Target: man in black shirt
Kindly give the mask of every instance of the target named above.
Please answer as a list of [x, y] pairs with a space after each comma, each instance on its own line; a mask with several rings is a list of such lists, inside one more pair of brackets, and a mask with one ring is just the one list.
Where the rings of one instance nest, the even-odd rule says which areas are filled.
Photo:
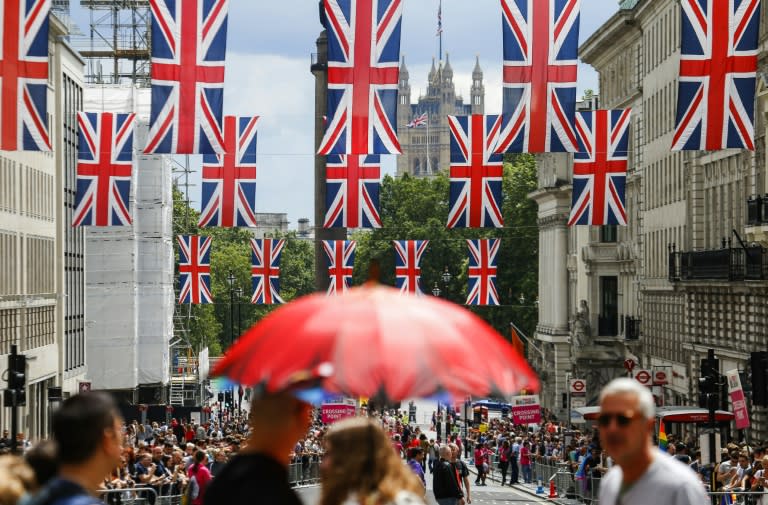
[[287, 467], [290, 453], [297, 441], [306, 434], [311, 422], [311, 406], [299, 400], [289, 393], [264, 394], [252, 400], [250, 414], [251, 433], [245, 446], [222, 470], [220, 474], [213, 480], [205, 492], [204, 503], [209, 505], [258, 503], [260, 505], [302, 505], [301, 501], [289, 484]]
[[447, 444], [441, 446], [439, 450], [440, 459], [435, 465], [433, 479], [433, 490], [436, 501], [440, 505], [457, 505], [464, 495], [459, 485], [457, 469], [451, 463], [452, 453], [451, 449]]

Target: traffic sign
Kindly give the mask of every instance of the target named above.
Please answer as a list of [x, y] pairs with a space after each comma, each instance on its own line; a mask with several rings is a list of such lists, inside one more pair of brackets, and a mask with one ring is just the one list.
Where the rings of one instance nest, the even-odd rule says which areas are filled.
[[80, 381], [78, 385], [78, 392], [81, 393], [86, 393], [91, 391], [91, 382], [89, 381]]
[[652, 385], [652, 375], [650, 371], [645, 369], [641, 369], [636, 371], [634, 377], [639, 383], [643, 385], [648, 386]]
[[624, 366], [629, 372], [633, 372], [632, 371], [636, 365], [636, 362], [632, 359], [626, 359], [624, 362]]
[[586, 394], [586, 381], [582, 379], [570, 379], [570, 392], [573, 394]]
[[664, 385], [668, 384], [668, 379], [667, 372], [663, 370], [656, 370], [654, 373], [653, 380], [653, 384], [656, 385]]

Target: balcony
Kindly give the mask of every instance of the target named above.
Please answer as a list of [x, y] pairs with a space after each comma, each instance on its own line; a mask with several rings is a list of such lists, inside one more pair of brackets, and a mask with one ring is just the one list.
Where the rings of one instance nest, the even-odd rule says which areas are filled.
[[624, 316], [624, 332], [625, 340], [639, 340], [640, 336], [640, 324], [641, 320], [639, 318], [635, 318], [631, 316]]
[[702, 281], [712, 280], [723, 281], [768, 280], [768, 251], [761, 246], [752, 246], [745, 248], [726, 247], [722, 249], [690, 252], [676, 252], [673, 245], [669, 247], [669, 282]]

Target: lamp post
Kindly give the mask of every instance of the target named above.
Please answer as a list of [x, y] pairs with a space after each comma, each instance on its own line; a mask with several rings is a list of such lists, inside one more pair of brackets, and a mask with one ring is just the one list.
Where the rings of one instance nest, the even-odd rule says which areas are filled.
[[442, 292], [440, 288], [439, 287], [437, 282], [435, 282], [432, 291], [433, 296], [438, 297], [440, 296]]
[[[227, 280], [230, 288], [230, 324], [229, 347], [233, 346], [234, 338], [234, 299], [236, 290], [235, 287], [236, 278], [231, 270], [227, 276]], [[231, 396], [230, 396], [232, 403], [231, 407], [234, 411], [234, 405], [235, 401], [234, 396], [234, 388], [232, 385], [231, 390]], [[226, 397], [225, 402], [226, 404]]]
[[468, 412], [471, 400], [471, 397], [467, 396], [464, 403], [464, 436], [463, 440], [464, 452], [465, 458], [469, 458], [468, 430], [469, 423]]

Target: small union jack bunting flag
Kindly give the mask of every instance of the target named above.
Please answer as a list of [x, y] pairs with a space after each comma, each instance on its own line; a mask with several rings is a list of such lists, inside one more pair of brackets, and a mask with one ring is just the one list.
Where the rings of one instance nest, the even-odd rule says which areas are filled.
[[326, 166], [326, 180], [327, 184], [326, 197], [326, 216], [323, 228], [345, 227], [352, 228], [381, 228], [382, 224], [379, 209], [380, 171], [380, 155], [328, 155]]
[[49, 14], [52, 0], [1, 0], [0, 8], [0, 150], [9, 151], [51, 151], [51, 145], [47, 113], [48, 78]]
[[151, 74], [152, 90], [150, 128], [145, 153], [205, 154], [223, 154], [225, 150], [222, 133], [223, 95], [228, 9], [229, 0], [149, 0], [152, 15]]
[[671, 150], [718, 150], [728, 148], [744, 148], [754, 151], [754, 113], [760, 13], [760, 0], [680, 0], [682, 22], [677, 119]]
[[328, 36], [328, 106], [330, 120], [319, 150], [320, 155], [339, 154], [397, 154], [401, 152], [396, 129], [402, 10], [402, 0], [323, 0], [325, 25]]
[[501, 0], [503, 16], [503, 51], [504, 57], [503, 80], [503, 128], [496, 152], [576, 152], [578, 145], [573, 125], [575, 112], [580, 12], [580, 0]]
[[135, 114], [93, 113], [78, 112], [79, 143], [77, 170], [77, 191], [72, 226], [113, 226], [130, 225], [132, 221], [129, 206], [132, 172], [133, 150], [133, 137]]
[[210, 287], [210, 259], [211, 237], [180, 235], [178, 239], [179, 247], [179, 280], [180, 284], [179, 303], [194, 304], [204, 304], [213, 303], [213, 298]]
[[404, 241], [393, 241], [395, 252], [395, 264], [396, 286], [402, 293], [406, 293], [420, 295], [424, 294], [421, 288], [420, 283], [421, 269], [420, 264], [422, 256], [428, 246], [429, 240], [408, 240]]
[[451, 134], [450, 199], [450, 207], [447, 228], [458, 228], [504, 227], [501, 201], [503, 170], [503, 155], [494, 153], [501, 123], [501, 116], [494, 116], [473, 115], [471, 116], [447, 116]]
[[602, 110], [577, 113], [577, 121], [576, 126], [579, 137], [580, 151], [574, 155], [572, 207], [568, 225], [626, 225], [625, 190], [631, 108], [621, 110]]
[[346, 292], [351, 285], [352, 281], [356, 243], [355, 241], [331, 240], [329, 241], [323, 241], [323, 247], [328, 259], [328, 271], [330, 279], [330, 284], [328, 290], [328, 295], [333, 295]]
[[228, 227], [238, 226], [253, 227], [257, 226], [255, 205], [256, 193], [256, 165], [257, 131], [256, 126], [259, 116], [243, 117], [226, 116], [224, 130], [226, 154], [220, 155], [204, 155], [202, 175], [202, 209], [199, 227], [213, 226]]
[[281, 304], [285, 301], [280, 297], [280, 268], [281, 254], [286, 240], [281, 239], [251, 239], [252, 261], [252, 279], [253, 291], [251, 303], [262, 305]]
[[468, 282], [468, 290], [467, 305], [499, 305], [499, 297], [496, 287], [497, 265], [497, 255], [500, 245], [500, 239], [481, 239], [479, 240], [467, 240], [469, 251]]

